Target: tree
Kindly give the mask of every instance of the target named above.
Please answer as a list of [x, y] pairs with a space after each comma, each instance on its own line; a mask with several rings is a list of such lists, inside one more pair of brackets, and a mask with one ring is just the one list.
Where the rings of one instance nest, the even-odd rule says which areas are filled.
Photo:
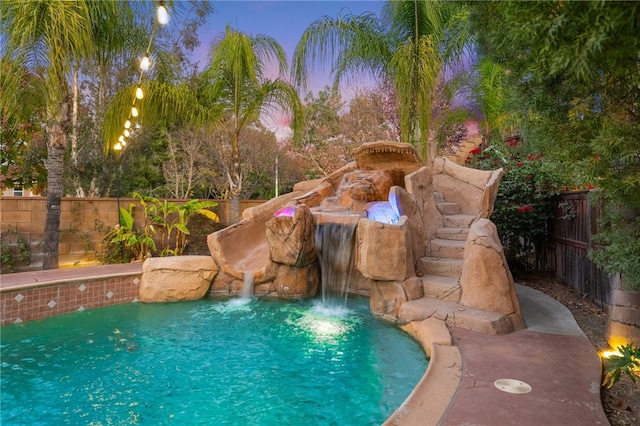
[[357, 93], [355, 97], [350, 100], [348, 106], [348, 111], [342, 117], [342, 133], [347, 140], [349, 140], [353, 148], [365, 143], [380, 140], [398, 140], [399, 136], [393, 124], [393, 118], [386, 115], [384, 108], [384, 99], [383, 95], [374, 90], [366, 90]]
[[[99, 47], [118, 48], [117, 44], [107, 46], [98, 42], [101, 36], [122, 27], [127, 27], [131, 21], [132, 11], [128, 2], [64, 1], [49, 0], [37, 1], [6, 0], [0, 3], [0, 32], [5, 35], [5, 54], [19, 62], [38, 79], [38, 85], [44, 98], [44, 119], [47, 138], [47, 197], [43, 269], [57, 268], [60, 219], [60, 204], [63, 191], [63, 164], [68, 145], [67, 136], [70, 129], [70, 104], [69, 81], [74, 65], [95, 54]], [[21, 84], [14, 84], [9, 91], [2, 90], [2, 103], [9, 102], [6, 98], [21, 99]]]
[[337, 88], [326, 87], [319, 92], [316, 98], [311, 91], [306, 96], [304, 101], [305, 119], [304, 126], [299, 140], [293, 145], [306, 161], [306, 174], [308, 178], [315, 178], [328, 175], [346, 163], [345, 159], [336, 158], [339, 153], [344, 151], [337, 146], [343, 141], [340, 114], [345, 104]]
[[483, 136], [485, 141], [495, 140], [502, 141], [504, 137], [508, 136], [508, 129], [513, 127], [514, 123], [513, 114], [509, 114], [503, 79], [505, 75], [504, 69], [498, 64], [488, 58], [484, 58], [475, 68], [475, 73], [470, 80], [470, 86], [472, 98], [479, 107], [481, 111], [481, 127]]
[[41, 94], [36, 84], [37, 79], [17, 62], [8, 57], [1, 57], [0, 62], [0, 91], [7, 92], [17, 91], [17, 87], [11, 87], [11, 84], [20, 84], [24, 93], [29, 93], [19, 102], [8, 102], [2, 97], [0, 113], [0, 190], [18, 185], [29, 188], [35, 193], [41, 193], [46, 185], [46, 171], [44, 164], [46, 157], [46, 146], [41, 116], [43, 111]]
[[507, 72], [503, 80], [511, 95], [510, 110], [519, 113], [521, 120], [521, 132], [528, 144], [536, 146], [548, 158], [563, 162], [566, 170], [584, 183], [594, 184], [615, 213], [610, 222], [610, 231], [603, 234], [604, 249], [594, 257], [610, 272], [621, 272], [627, 286], [640, 288], [640, 240], [627, 237], [637, 235], [640, 215], [640, 156], [637, 149], [640, 136], [640, 68], [637, 61], [640, 50], [640, 3], [596, 1], [590, 2], [494, 2], [474, 2], [472, 20], [477, 30], [480, 52], [502, 66]]
[[379, 80], [387, 79], [392, 82], [396, 92], [402, 139], [415, 145], [425, 160], [430, 160], [435, 153], [435, 146], [428, 147], [432, 108], [436, 83], [445, 66], [461, 53], [468, 40], [466, 26], [468, 7], [461, 3], [433, 1], [404, 0], [400, 1], [389, 1], [384, 5], [382, 20], [370, 13], [355, 16], [348, 14], [334, 18], [326, 17], [311, 24], [305, 31], [294, 52], [293, 72], [296, 83], [303, 87], [310, 68], [318, 64], [331, 63], [331, 70], [334, 77], [334, 85], [338, 86], [343, 78], [365, 71]]
[[166, 134], [168, 159], [162, 165], [163, 174], [166, 182], [166, 188], [172, 198], [187, 198], [192, 197], [194, 189], [199, 185], [204, 184], [204, 174], [201, 166], [202, 160], [201, 156], [203, 148], [207, 145], [207, 139], [203, 129], [184, 128], [177, 131]]
[[240, 198], [245, 172], [241, 155], [240, 136], [243, 129], [258, 119], [261, 114], [269, 114], [284, 110], [293, 114], [292, 127], [296, 135], [299, 131], [303, 115], [302, 106], [295, 88], [280, 78], [272, 79], [268, 78], [268, 65], [273, 61], [277, 67], [279, 75], [284, 75], [288, 68], [286, 56], [281, 46], [272, 38], [263, 35], [251, 36], [227, 26], [224, 36], [212, 47], [210, 62], [202, 74], [199, 92], [201, 104], [207, 108], [220, 111], [220, 119], [217, 124], [225, 131], [227, 145], [220, 148], [229, 150], [229, 160], [224, 167], [229, 185], [230, 211], [232, 222], [240, 219]]
[[[180, 181], [197, 185], [198, 176], [187, 176], [189, 169], [175, 166], [187, 158], [182, 154], [197, 148], [187, 138], [202, 132], [199, 126], [216, 120], [216, 111], [205, 110], [195, 97], [197, 65], [191, 61], [189, 54], [199, 45], [197, 30], [212, 9], [211, 3], [203, 0], [191, 0], [187, 2], [171, 2], [171, 25], [159, 25], [155, 21], [152, 28], [148, 28], [148, 19], [139, 25], [142, 34], [138, 37], [145, 42], [145, 46], [131, 48], [135, 56], [128, 58], [117, 68], [119, 72], [113, 75], [107, 74], [117, 91], [111, 90], [108, 96], [108, 107], [100, 118], [100, 125], [91, 126], [102, 142], [100, 153], [116, 154], [106, 158], [117, 157], [122, 169], [120, 186], [124, 185], [124, 193], [138, 192], [158, 196], [187, 196], [191, 189], [181, 186]], [[152, 65], [140, 82], [139, 60], [137, 56], [148, 47]], [[114, 153], [113, 147], [124, 131], [123, 126], [127, 120], [132, 127], [128, 131], [126, 152]], [[134, 101], [140, 115], [136, 118], [126, 115], [139, 85], [145, 97]], [[149, 40], [149, 31], [153, 37]]]

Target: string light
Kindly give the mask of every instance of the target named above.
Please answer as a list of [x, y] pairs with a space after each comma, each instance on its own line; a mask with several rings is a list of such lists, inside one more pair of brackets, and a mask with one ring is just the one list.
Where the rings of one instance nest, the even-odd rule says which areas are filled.
[[150, 60], [148, 56], [144, 56], [141, 60], [139, 66], [142, 71], [148, 71], [150, 67]]
[[[151, 65], [149, 54], [154, 35], [158, 24], [161, 25], [167, 25], [170, 19], [170, 16], [163, 0], [159, 0], [159, 5], [156, 11], [156, 16], [157, 20], [152, 28], [148, 45], [145, 54], [141, 59], [139, 64], [140, 72], [134, 98], [129, 117], [125, 122], [123, 135], [120, 136], [119, 141], [114, 147], [114, 150], [119, 151], [123, 149], [126, 145], [125, 137], [129, 137], [132, 133], [128, 130], [132, 127], [131, 117], [135, 118], [139, 116], [139, 112], [135, 105], [136, 99], [140, 100], [144, 98], [144, 92], [141, 86], [142, 79], [145, 72], [149, 70]], [[141, 127], [139, 123], [135, 123], [134, 129], [140, 129]]]
[[161, 1], [160, 5], [157, 10], [157, 17], [158, 23], [161, 25], [165, 25], [169, 23], [170, 17], [166, 8], [165, 7]]

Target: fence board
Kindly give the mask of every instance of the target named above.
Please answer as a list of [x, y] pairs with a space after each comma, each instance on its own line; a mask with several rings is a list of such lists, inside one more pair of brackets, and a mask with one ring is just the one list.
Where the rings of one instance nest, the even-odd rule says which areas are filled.
[[598, 229], [598, 222], [603, 213], [602, 205], [591, 201], [587, 190], [579, 192], [565, 193], [552, 200], [554, 216], [549, 223], [550, 237], [545, 266], [554, 272], [555, 276], [564, 283], [572, 287], [602, 309], [606, 310], [609, 303], [610, 287], [610, 277], [589, 259], [588, 252], [594, 245], [591, 239]]

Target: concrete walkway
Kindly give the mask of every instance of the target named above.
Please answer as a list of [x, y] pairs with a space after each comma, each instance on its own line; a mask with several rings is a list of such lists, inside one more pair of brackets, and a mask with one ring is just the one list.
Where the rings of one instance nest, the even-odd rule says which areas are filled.
[[[536, 290], [516, 285], [516, 291], [527, 329], [502, 336], [491, 336], [457, 328], [450, 329], [454, 344], [460, 349], [462, 360], [462, 376], [455, 395], [438, 424], [455, 426], [466, 425], [516, 425], [520, 426], [561, 425], [609, 425], [600, 397], [601, 364], [596, 350], [579, 327], [568, 309], [552, 298]], [[513, 379], [503, 389], [518, 392], [530, 390], [526, 393], [511, 393], [498, 389], [494, 383], [502, 379]]]

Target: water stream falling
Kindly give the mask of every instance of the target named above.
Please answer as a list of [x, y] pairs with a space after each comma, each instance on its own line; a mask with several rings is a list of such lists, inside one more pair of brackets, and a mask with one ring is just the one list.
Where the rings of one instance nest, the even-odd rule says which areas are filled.
[[316, 227], [315, 244], [320, 264], [322, 302], [324, 306], [329, 307], [345, 308], [347, 299], [352, 266], [354, 262], [354, 237], [356, 225], [356, 220], [349, 223], [336, 223], [326, 222]]
[[242, 299], [250, 299], [252, 295], [253, 291], [254, 276], [254, 272], [252, 271], [246, 271], [244, 272], [243, 281], [243, 288], [241, 296]]

